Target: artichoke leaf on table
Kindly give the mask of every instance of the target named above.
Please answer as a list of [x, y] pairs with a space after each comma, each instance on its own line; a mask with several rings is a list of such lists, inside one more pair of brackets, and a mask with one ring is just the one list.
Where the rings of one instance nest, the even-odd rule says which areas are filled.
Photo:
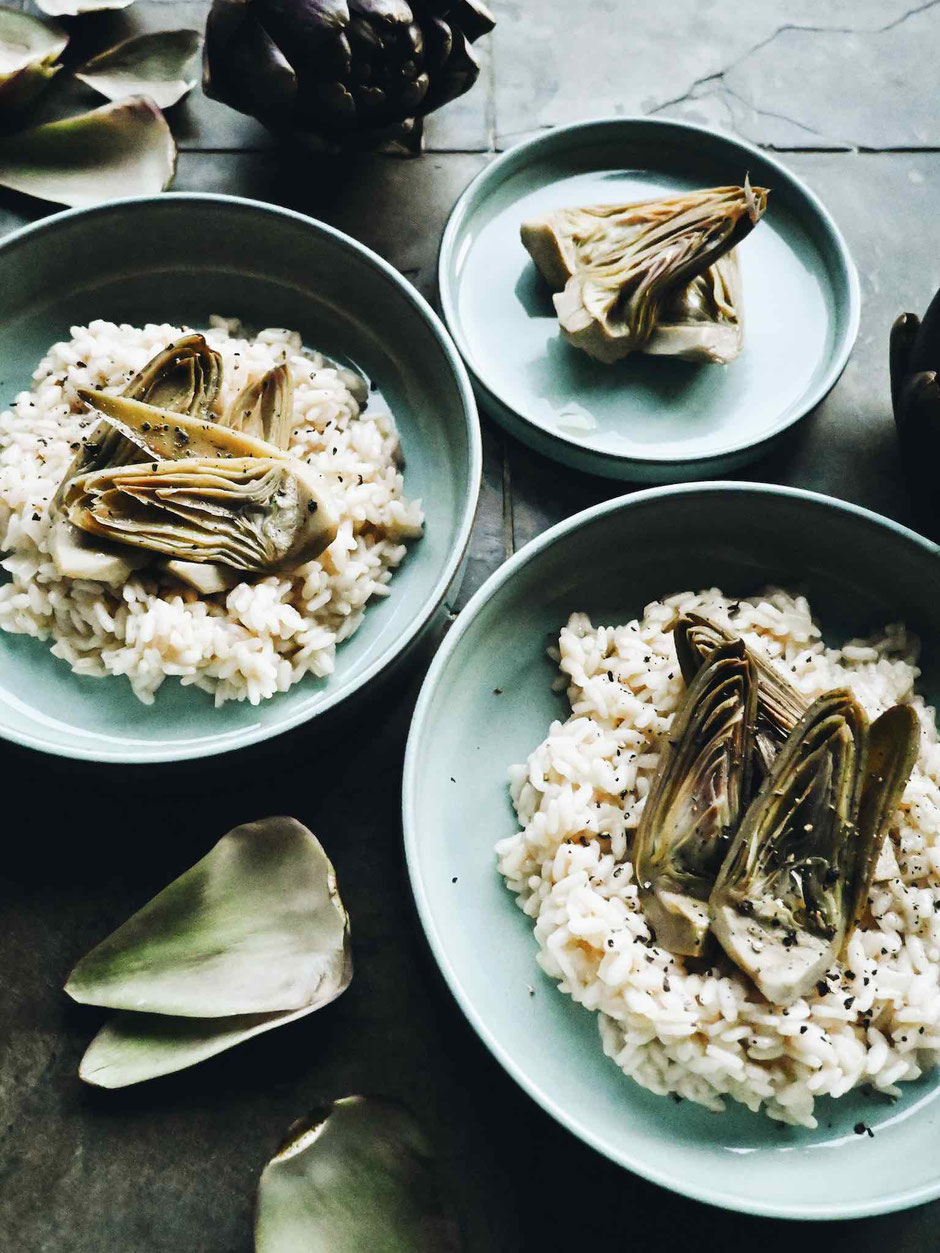
[[715, 648], [693, 679], [675, 716], [638, 826], [633, 853], [641, 906], [657, 941], [673, 953], [695, 956], [702, 954], [709, 927], [708, 900], [749, 795], [753, 732], [757, 701], [757, 689], [752, 663], [742, 641], [734, 641]]
[[522, 223], [521, 239], [540, 272], [554, 290], [554, 303], [564, 337], [601, 362], [612, 363], [635, 351], [722, 363], [733, 361], [740, 351], [743, 333], [740, 312], [740, 274], [733, 250], [758, 222], [766, 209], [768, 190], [751, 187], [746, 179], [743, 187], [728, 186], [632, 204], [559, 209]]
[[338, 892], [334, 868], [314, 835], [293, 818], [275, 818], [238, 827], [224, 836], [202, 860], [180, 876], [78, 963], [64, 988], [75, 1001], [123, 1011], [104, 1027], [88, 1049], [79, 1073], [88, 1083], [114, 1088], [183, 1068], [252, 1036], [319, 1009], [343, 993], [352, 976], [349, 921]]
[[397, 1104], [376, 1098], [352, 1096], [334, 1102], [291, 1127], [285, 1142], [264, 1169], [259, 1185], [255, 1227], [255, 1253], [455, 1253], [464, 1247], [453, 1215], [453, 1206], [447, 1202], [431, 1146], [412, 1116]]

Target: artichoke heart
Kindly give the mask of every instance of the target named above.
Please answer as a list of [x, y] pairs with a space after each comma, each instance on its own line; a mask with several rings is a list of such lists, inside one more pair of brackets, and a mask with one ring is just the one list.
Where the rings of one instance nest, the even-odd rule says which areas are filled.
[[[748, 648], [757, 678], [758, 698], [755, 744], [761, 774], [768, 773], [779, 750], [809, 706], [809, 702], [759, 650]], [[679, 619], [673, 631], [674, 642], [681, 671], [686, 684], [691, 683], [698, 670], [714, 649], [740, 637], [697, 614], [689, 614]]]
[[696, 956], [702, 953], [709, 926], [708, 899], [748, 798], [757, 689], [752, 662], [742, 641], [733, 641], [714, 649], [691, 683], [675, 716], [637, 831], [634, 856], [641, 905], [658, 941], [674, 953]]
[[251, 573], [271, 573], [294, 568], [318, 556], [336, 535], [335, 520], [318, 489], [317, 474], [303, 463], [292, 459], [254, 456], [228, 459], [203, 458], [110, 468], [78, 477], [69, 484], [65, 497], [66, 516], [73, 525], [94, 535], [187, 562], [213, 562]]
[[610, 364], [636, 351], [726, 364], [738, 356], [743, 342], [740, 272], [733, 250], [765, 213], [768, 190], [751, 187], [746, 178], [744, 186], [726, 186], [638, 203], [560, 209], [524, 222], [520, 235], [536, 266], [555, 291], [554, 303], [565, 338], [598, 360]]
[[841, 952], [863, 910], [888, 817], [896, 805], [913, 761], [910, 717], [890, 711], [874, 739], [880, 747], [872, 756], [875, 772], [869, 766], [870, 732], [867, 717], [848, 690], [838, 689], [815, 700], [791, 734], [743, 819], [710, 898], [713, 931], [728, 955], [751, 979], [771, 1003], [786, 1005], [809, 992]]

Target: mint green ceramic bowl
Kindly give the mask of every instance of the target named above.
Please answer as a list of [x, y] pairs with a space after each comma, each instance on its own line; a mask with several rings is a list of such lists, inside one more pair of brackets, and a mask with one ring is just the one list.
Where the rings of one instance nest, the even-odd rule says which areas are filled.
[[[755, 459], [827, 394], [846, 364], [858, 331], [860, 300], [856, 271], [839, 228], [811, 190], [772, 155], [733, 136], [672, 119], [625, 117], [585, 121], [551, 130], [508, 150], [475, 178], [456, 203], [443, 235], [439, 261], [439, 287], [444, 318], [470, 370], [482, 408], [522, 441], [564, 464], [596, 474], [638, 482], [667, 482], [714, 477]], [[745, 338], [742, 354], [729, 367], [636, 355], [611, 367], [594, 361], [562, 340], [550, 294], [518, 238], [523, 220], [559, 207], [636, 201], [710, 186], [741, 183], [748, 172], [752, 183], [772, 189], [767, 214], [738, 248], [742, 273]]]
[[[608, 1157], [663, 1186], [724, 1207], [791, 1218], [841, 1218], [890, 1211], [940, 1197], [940, 1084], [935, 1073], [907, 1086], [894, 1107], [851, 1093], [840, 1100], [820, 1102], [818, 1131], [781, 1127], [730, 1102], [724, 1115], [652, 1095], [628, 1079], [602, 1053], [595, 1017], [563, 995], [538, 971], [532, 927], [497, 876], [493, 845], [517, 829], [508, 794], [507, 769], [539, 744], [553, 718], [567, 717], [565, 696], [550, 690], [555, 670], [544, 649], [573, 610], [586, 610], [596, 623], [628, 621], [651, 599], [690, 587], [717, 586], [744, 595], [772, 582], [805, 591], [832, 640], [904, 619], [923, 639], [923, 690], [935, 703], [940, 694], [940, 549], [912, 532], [864, 510], [814, 493], [745, 483], [711, 483], [699, 486], [652, 489], [599, 505], [563, 522], [525, 547], [487, 581], [458, 618], [429, 670], [414, 715], [404, 771], [403, 816], [408, 865], [420, 916], [436, 960], [467, 1018], [509, 1073], [557, 1120]], [[873, 1138], [852, 1131], [860, 1120], [874, 1128]]]
[[337, 650], [336, 671], [326, 682], [309, 678], [257, 708], [232, 702], [216, 710], [209, 695], [168, 680], [151, 708], [138, 703], [125, 679], [78, 678], [39, 641], [0, 633], [0, 735], [34, 748], [76, 758], [142, 763], [203, 757], [266, 739], [320, 715], [369, 683], [416, 641], [448, 596], [460, 574], [478, 495], [481, 459], [478, 419], [466, 372], [444, 328], [423, 298], [384, 260], [337, 230], [287, 210], [227, 196], [167, 194], [57, 214], [11, 235], [0, 243], [0, 405], [5, 406], [24, 388], [48, 345], [69, 335], [69, 326], [95, 319], [205, 323], [213, 312], [240, 317], [251, 325], [297, 327], [311, 345], [362, 368], [381, 388], [398, 422], [405, 454], [407, 492], [423, 499], [428, 527], [392, 580], [390, 596], [369, 606], [361, 629]]

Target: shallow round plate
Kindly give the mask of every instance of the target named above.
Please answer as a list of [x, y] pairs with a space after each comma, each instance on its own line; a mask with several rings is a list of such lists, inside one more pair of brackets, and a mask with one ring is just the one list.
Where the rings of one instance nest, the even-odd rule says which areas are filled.
[[[471, 372], [481, 405], [517, 437], [566, 465], [614, 478], [654, 482], [708, 477], [751, 461], [826, 395], [844, 368], [857, 334], [860, 302], [857, 275], [840, 232], [813, 193], [771, 156], [739, 140], [688, 124], [648, 118], [622, 118], [581, 123], [555, 130], [511, 149], [480, 174], [461, 196], [444, 231], [439, 261], [439, 286], [444, 317]], [[561, 338], [550, 293], [519, 239], [520, 224], [529, 217], [556, 207], [632, 201], [709, 186], [742, 183], [745, 177], [772, 190], [766, 217], [740, 245], [746, 342], [741, 356], [728, 367], [636, 355], [614, 365], [599, 364]]]
[[406, 462], [406, 492], [423, 500], [428, 525], [392, 579], [390, 595], [369, 605], [360, 631], [337, 648], [335, 673], [326, 680], [307, 679], [257, 707], [231, 702], [216, 710], [209, 695], [168, 679], [149, 708], [138, 702], [125, 679], [78, 678], [39, 641], [0, 632], [0, 735], [35, 748], [74, 757], [117, 762], [157, 762], [206, 756], [269, 738], [335, 707], [393, 663], [421, 635], [459, 576], [477, 501], [481, 460], [479, 428], [470, 383], [451, 341], [427, 303], [382, 259], [338, 231], [293, 212], [226, 196], [169, 194], [58, 214], [14, 234], [0, 243], [0, 406], [24, 389], [49, 344], [69, 337], [70, 326], [99, 318], [136, 323], [166, 321], [204, 327], [212, 314], [241, 317], [248, 325], [296, 327], [309, 345], [362, 369], [379, 387], [399, 425]]
[[[819, 1126], [815, 1131], [778, 1125], [731, 1102], [725, 1115], [653, 1095], [626, 1077], [603, 1053], [595, 1016], [562, 994], [538, 968], [532, 926], [497, 874], [493, 845], [518, 829], [508, 795], [508, 766], [524, 760], [543, 738], [552, 719], [568, 716], [565, 694], [550, 690], [556, 671], [544, 651], [573, 610], [588, 611], [595, 623], [626, 623], [652, 599], [683, 589], [718, 586], [735, 595], [754, 593], [769, 582], [805, 591], [832, 642], [901, 619], [924, 640], [922, 691], [935, 700], [940, 691], [940, 549], [911, 532], [864, 510], [811, 493], [751, 484], [716, 483], [646, 491], [602, 504], [565, 521], [526, 546], [488, 580], [463, 611], [431, 666], [416, 708], [404, 766], [403, 817], [408, 864], [419, 913], [434, 954], [465, 1015], [508, 1072], [557, 1120], [610, 1158], [659, 1184], [725, 1207], [777, 1216], [830, 1219], [891, 1211], [940, 1196], [940, 1103], [934, 1074], [907, 1086], [894, 1106], [856, 1093], [818, 1103]], [[852, 1131], [860, 1120], [873, 1127], [873, 1138]]]

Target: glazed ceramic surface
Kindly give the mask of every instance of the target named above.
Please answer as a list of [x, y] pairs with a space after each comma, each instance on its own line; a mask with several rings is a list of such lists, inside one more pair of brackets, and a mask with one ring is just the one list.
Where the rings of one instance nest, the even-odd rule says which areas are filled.
[[284, 326], [301, 330], [305, 342], [364, 371], [379, 387], [398, 422], [406, 462], [406, 492], [425, 503], [426, 529], [392, 579], [390, 595], [369, 605], [361, 629], [337, 649], [335, 673], [324, 681], [309, 677], [258, 707], [231, 702], [216, 710], [210, 695], [166, 681], [152, 707], [141, 705], [125, 680], [78, 677], [40, 641], [0, 632], [0, 735], [49, 752], [104, 761], [153, 762], [204, 756], [263, 740], [319, 715], [367, 684], [416, 640], [455, 584], [464, 556], [478, 494], [481, 459], [479, 429], [469, 380], [447, 334], [425, 301], [383, 260], [340, 232], [290, 211], [225, 196], [167, 194], [53, 216], [14, 234], [0, 243], [0, 289], [5, 294], [0, 319], [0, 406], [24, 389], [49, 344], [68, 337], [70, 326], [99, 318], [137, 323], [166, 321], [204, 327], [212, 313], [239, 317], [251, 327]]
[[[859, 1092], [819, 1102], [817, 1131], [781, 1126], [730, 1101], [725, 1115], [653, 1095], [626, 1077], [603, 1053], [595, 1016], [561, 993], [538, 969], [532, 926], [497, 874], [493, 845], [518, 829], [508, 793], [508, 766], [523, 760], [542, 741], [553, 718], [567, 718], [566, 695], [551, 690], [557, 670], [544, 651], [573, 610], [587, 611], [595, 624], [628, 622], [652, 599], [684, 589], [716, 586], [742, 596], [774, 584], [805, 592], [833, 644], [902, 619], [923, 639], [921, 688], [935, 704], [940, 692], [940, 549], [915, 534], [862, 509], [807, 492], [742, 482], [649, 490], [599, 505], [560, 524], [525, 547], [487, 581], [460, 616], [431, 666], [416, 708], [405, 761], [403, 808], [407, 860], [421, 919], [437, 961], [468, 1019], [505, 1068], [556, 1119], [608, 1157], [662, 1185], [715, 1204], [767, 1215], [818, 1218], [857, 1216], [897, 1209], [940, 1196], [940, 1104], [935, 1073], [906, 1086], [896, 1104], [867, 1099]], [[873, 1128], [874, 1138], [853, 1131], [862, 1120]]]
[[[843, 370], [858, 331], [859, 293], [855, 269], [838, 228], [810, 190], [773, 158], [737, 139], [681, 122], [624, 117], [559, 128], [510, 150], [479, 175], [458, 202], [445, 229], [439, 261], [439, 283], [445, 319], [470, 369], [482, 406], [519, 438], [567, 465], [615, 478], [656, 483], [707, 477], [750, 461], [823, 398]], [[767, 214], [738, 249], [742, 269], [745, 346], [736, 362], [724, 367], [635, 354], [614, 365], [599, 364], [561, 338], [550, 291], [518, 238], [521, 222], [559, 207], [636, 201], [716, 185], [743, 183], [745, 176], [771, 189]]]

